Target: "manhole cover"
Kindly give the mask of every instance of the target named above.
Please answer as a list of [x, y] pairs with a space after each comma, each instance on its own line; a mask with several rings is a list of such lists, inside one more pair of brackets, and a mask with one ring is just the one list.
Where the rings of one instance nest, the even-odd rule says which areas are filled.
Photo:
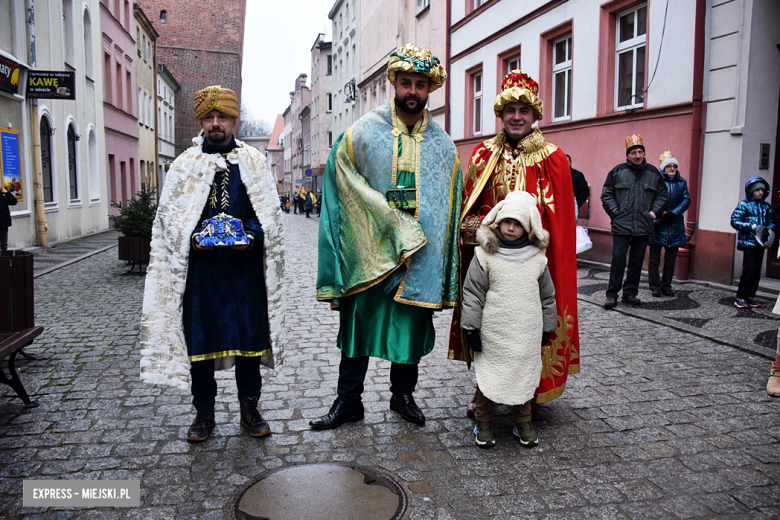
[[326, 464], [296, 466], [273, 471], [247, 487], [234, 501], [234, 515], [237, 520], [293, 520], [310, 519], [369, 520], [395, 520], [401, 518], [407, 508], [408, 500], [402, 488], [389, 477], [373, 470], [353, 465]]

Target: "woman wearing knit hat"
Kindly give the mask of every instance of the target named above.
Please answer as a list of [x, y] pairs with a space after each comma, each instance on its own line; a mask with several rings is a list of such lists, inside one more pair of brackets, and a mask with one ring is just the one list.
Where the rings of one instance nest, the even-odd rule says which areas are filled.
[[[660, 157], [661, 164], [660, 169], [667, 187], [668, 197], [665, 207], [656, 221], [656, 227], [655, 234], [651, 236], [648, 243], [650, 247], [648, 268], [650, 289], [653, 297], [674, 296], [671, 284], [675, 269], [676, 260], [679, 248], [687, 246], [687, 239], [685, 226], [684, 213], [691, 204], [691, 199], [688, 191], [687, 182], [679, 173], [677, 160], [673, 157], [670, 151], [665, 151]], [[661, 248], [665, 248], [663, 276], [659, 276]]]

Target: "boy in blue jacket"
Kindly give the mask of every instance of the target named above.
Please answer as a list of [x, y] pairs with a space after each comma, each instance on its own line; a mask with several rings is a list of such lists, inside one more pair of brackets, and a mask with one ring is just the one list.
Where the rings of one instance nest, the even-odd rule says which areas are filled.
[[765, 248], [770, 248], [775, 238], [775, 225], [771, 205], [765, 201], [769, 193], [769, 183], [760, 176], [752, 176], [745, 185], [746, 198], [740, 202], [731, 217], [731, 226], [738, 231], [738, 240], [737, 249], [743, 251], [743, 268], [739, 283], [735, 304], [736, 308], [762, 307], [755, 297], [759, 284]]

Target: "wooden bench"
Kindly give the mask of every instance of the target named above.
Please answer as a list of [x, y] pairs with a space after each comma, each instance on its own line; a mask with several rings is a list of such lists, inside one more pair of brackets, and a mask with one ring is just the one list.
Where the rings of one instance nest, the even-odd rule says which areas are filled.
[[36, 326], [34, 327], [20, 331], [0, 334], [0, 362], [8, 356], [8, 369], [11, 377], [7, 378], [0, 365], [0, 383], [9, 385], [15, 391], [17, 395], [25, 404], [25, 408], [37, 407], [39, 403], [31, 401], [20, 379], [15, 367], [15, 360], [22, 348], [31, 344], [35, 338], [43, 332], [44, 326]]

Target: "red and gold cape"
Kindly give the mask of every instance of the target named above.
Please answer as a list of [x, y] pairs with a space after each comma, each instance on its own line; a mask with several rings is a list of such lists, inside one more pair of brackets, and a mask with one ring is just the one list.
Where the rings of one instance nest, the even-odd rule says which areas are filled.
[[[461, 223], [473, 215], [484, 216], [511, 191], [524, 190], [536, 197], [544, 228], [550, 232], [550, 244], [547, 250], [548, 266], [555, 287], [558, 325], [550, 340], [542, 349], [543, 368], [539, 386], [536, 391], [536, 403], [545, 403], [563, 394], [568, 374], [579, 372], [579, 344], [577, 300], [576, 216], [570, 169], [565, 154], [554, 145], [546, 141], [540, 130], [536, 129], [521, 140], [514, 149], [507, 144], [503, 129], [496, 137], [478, 144], [473, 150], [465, 180], [462, 202]], [[449, 358], [468, 361], [467, 347], [460, 331], [460, 309], [456, 308], [453, 315], [449, 345]], [[464, 244], [461, 248], [461, 279], [465, 274], [473, 254], [473, 248]]]

